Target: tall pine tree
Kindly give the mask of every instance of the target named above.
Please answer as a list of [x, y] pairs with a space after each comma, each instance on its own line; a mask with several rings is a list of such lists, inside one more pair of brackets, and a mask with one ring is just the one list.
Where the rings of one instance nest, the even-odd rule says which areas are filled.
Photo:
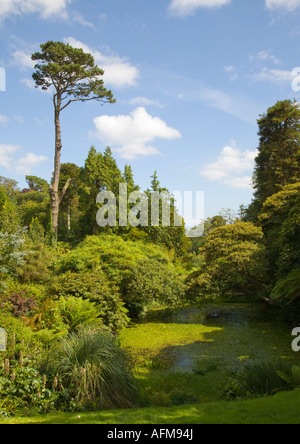
[[256, 165], [253, 180], [255, 192], [255, 198], [252, 205], [252, 211], [255, 217], [258, 215], [266, 199], [283, 189], [287, 185], [296, 183], [300, 181], [300, 111], [299, 104], [295, 101], [286, 100], [282, 101], [278, 101], [275, 106], [271, 107], [258, 121], [259, 130], [258, 134], [260, 138], [259, 151], [256, 161]]

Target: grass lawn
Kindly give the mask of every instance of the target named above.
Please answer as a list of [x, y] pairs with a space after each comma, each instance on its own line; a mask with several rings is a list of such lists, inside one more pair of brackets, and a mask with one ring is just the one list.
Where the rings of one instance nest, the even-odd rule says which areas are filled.
[[70, 414], [63, 413], [29, 418], [18, 418], [18, 417], [0, 422], [2, 424], [22, 424], [26, 423], [37, 424], [300, 424], [300, 390], [296, 390], [292, 392], [283, 392], [271, 397], [239, 402], [222, 402], [203, 404], [187, 405], [169, 408], [148, 408], [133, 410], [128, 410], [110, 411], [90, 413]]

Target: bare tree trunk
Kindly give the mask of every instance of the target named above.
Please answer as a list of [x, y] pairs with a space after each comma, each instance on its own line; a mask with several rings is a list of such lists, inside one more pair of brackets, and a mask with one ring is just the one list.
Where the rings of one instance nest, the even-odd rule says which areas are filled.
[[71, 208], [70, 203], [68, 203], [67, 216], [67, 227], [69, 233], [71, 230]]
[[51, 208], [52, 218], [52, 229], [55, 236], [57, 237], [58, 231], [58, 222], [59, 208], [60, 200], [58, 191], [59, 187], [60, 168], [61, 162], [61, 151], [62, 147], [61, 134], [60, 115], [61, 101], [61, 96], [57, 95], [56, 101], [54, 95], [55, 119], [55, 151], [54, 168], [53, 183], [50, 189]]

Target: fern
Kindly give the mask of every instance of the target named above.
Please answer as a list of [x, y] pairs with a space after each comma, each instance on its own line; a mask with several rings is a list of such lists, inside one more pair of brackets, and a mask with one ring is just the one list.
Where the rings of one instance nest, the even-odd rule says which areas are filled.
[[272, 291], [271, 295], [271, 299], [276, 302], [286, 300], [288, 304], [293, 302], [295, 299], [300, 297], [300, 269], [296, 269], [289, 273], [288, 276], [278, 282]]

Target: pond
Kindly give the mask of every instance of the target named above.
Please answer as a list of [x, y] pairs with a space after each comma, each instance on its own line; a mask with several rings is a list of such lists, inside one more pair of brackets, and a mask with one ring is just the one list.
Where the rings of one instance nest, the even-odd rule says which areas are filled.
[[121, 345], [129, 354], [135, 374], [144, 389], [148, 389], [152, 394], [177, 390], [189, 393], [189, 398], [195, 395], [195, 399], [205, 402], [220, 399], [220, 386], [232, 372], [237, 372], [246, 364], [253, 361], [272, 361], [277, 362], [282, 360], [295, 364], [300, 364], [300, 356], [293, 351], [291, 345], [293, 340], [290, 329], [285, 324], [278, 322], [271, 312], [263, 305], [254, 306], [249, 304], [222, 304], [218, 303], [199, 306], [187, 306], [177, 310], [152, 310], [143, 321], [121, 332]]

